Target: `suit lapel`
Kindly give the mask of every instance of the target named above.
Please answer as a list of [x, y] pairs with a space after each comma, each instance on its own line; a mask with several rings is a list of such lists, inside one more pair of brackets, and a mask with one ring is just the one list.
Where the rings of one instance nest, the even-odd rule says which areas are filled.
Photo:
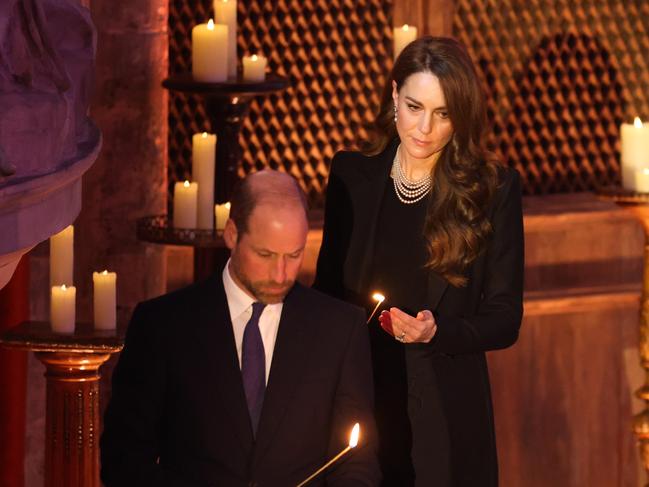
[[206, 304], [199, 309], [199, 319], [205, 328], [206, 339], [204, 343], [208, 362], [207, 380], [216, 382], [217, 399], [230, 416], [228, 422], [232, 424], [234, 432], [247, 456], [253, 448], [253, 435], [241, 375], [230, 316], [222, 280], [220, 272], [208, 280], [207, 292], [202, 301]]
[[308, 322], [308, 310], [301, 296], [303, 292], [301, 285], [297, 284], [285, 299], [274, 349], [270, 373], [257, 435], [257, 441], [254, 464], [256, 464], [270, 445], [280, 423], [293, 398], [295, 388], [300, 384], [313, 340], [314, 329]]
[[370, 277], [370, 270], [374, 253], [374, 244], [380, 208], [398, 143], [398, 139], [389, 144], [387, 149], [380, 154], [365, 161], [365, 165], [362, 169], [365, 178], [355, 186], [350, 189], [354, 212], [354, 222], [348, 254], [345, 263], [344, 275], [346, 276], [345, 286], [357, 293], [367, 289]]

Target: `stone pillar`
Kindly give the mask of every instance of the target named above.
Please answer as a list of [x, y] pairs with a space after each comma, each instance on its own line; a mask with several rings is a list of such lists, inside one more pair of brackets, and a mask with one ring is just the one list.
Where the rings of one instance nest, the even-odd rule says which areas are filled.
[[167, 176], [167, 93], [160, 85], [168, 70], [168, 39], [167, 35], [168, 0], [136, 0], [119, 3], [118, 9], [114, 0], [90, 0], [90, 6], [93, 20], [98, 30], [95, 94], [90, 108], [91, 116], [103, 133], [103, 147], [97, 161], [84, 177], [82, 211], [76, 223], [75, 240], [75, 281], [77, 288], [78, 320], [92, 320], [92, 271], [107, 269], [117, 272], [118, 320], [127, 320], [136, 302], [164, 293], [166, 269], [164, 247], [139, 242], [136, 237], [136, 219], [142, 216], [166, 212]]

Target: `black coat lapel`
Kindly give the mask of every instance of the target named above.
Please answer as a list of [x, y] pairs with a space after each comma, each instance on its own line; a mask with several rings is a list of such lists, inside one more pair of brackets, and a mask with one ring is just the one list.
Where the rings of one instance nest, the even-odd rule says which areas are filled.
[[241, 375], [229, 310], [220, 271], [208, 280], [205, 287], [206, 292], [201, 301], [206, 304], [200, 307], [198, 320], [205, 329], [204, 335], [205, 352], [207, 356], [208, 369], [206, 373], [207, 380], [205, 386], [211, 381], [216, 382], [217, 394], [217, 399], [222, 407], [229, 413], [229, 418], [225, 421], [230, 423], [247, 457], [253, 448], [253, 435]]
[[257, 434], [257, 441], [254, 464], [257, 464], [270, 445], [280, 423], [293, 398], [295, 388], [300, 385], [310, 351], [310, 347], [315, 343], [313, 337], [314, 331], [308, 322], [308, 312], [307, 305], [302, 297], [304, 293], [301, 285], [297, 284], [285, 299], [274, 349], [272, 363], [261, 416]]
[[344, 264], [345, 286], [357, 293], [364, 292], [369, 284], [370, 272], [374, 251], [374, 244], [380, 207], [390, 173], [390, 169], [398, 146], [398, 140], [395, 140], [381, 153], [374, 157], [367, 159], [362, 170], [366, 178], [349, 189], [354, 211], [354, 222], [348, 255]]

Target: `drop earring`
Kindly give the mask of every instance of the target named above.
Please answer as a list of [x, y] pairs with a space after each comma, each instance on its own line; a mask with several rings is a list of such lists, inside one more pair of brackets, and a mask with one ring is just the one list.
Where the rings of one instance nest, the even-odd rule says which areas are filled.
[[396, 102], [393, 106], [394, 112], [394, 122], [396, 125], [397, 121], [397, 109]]

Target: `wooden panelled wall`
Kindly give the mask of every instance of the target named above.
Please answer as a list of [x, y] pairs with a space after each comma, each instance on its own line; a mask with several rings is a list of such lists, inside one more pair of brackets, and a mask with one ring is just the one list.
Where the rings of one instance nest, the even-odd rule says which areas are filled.
[[[638, 315], [644, 236], [640, 223], [626, 210], [587, 193], [524, 197], [525, 229], [525, 312], [519, 339], [513, 347], [488, 354], [495, 418], [501, 487], [632, 487], [645, 484], [632, 427], [632, 417], [642, 404], [632, 396], [644, 380], [638, 357]], [[310, 232], [300, 281], [308, 285], [312, 282], [322, 231], [316, 227]]]
[[[515, 487], [637, 486], [645, 482], [632, 430], [632, 417], [639, 404], [632, 394], [643, 383], [637, 352], [640, 287], [644, 238], [641, 226], [633, 215], [611, 203], [603, 203], [587, 193], [571, 195], [537, 196], [525, 198], [526, 250], [525, 316], [518, 344], [507, 350], [489, 354], [502, 486]], [[507, 163], [516, 167], [523, 176], [527, 195], [590, 190], [600, 185], [619, 182], [619, 123], [637, 113], [648, 118], [649, 74], [646, 49], [649, 45], [649, 2], [629, 2], [541, 0], [526, 1], [458, 0], [454, 1], [452, 34], [467, 45], [488, 89], [490, 113], [493, 124], [492, 142]], [[414, 7], [424, 11], [433, 3], [422, 0]]]

